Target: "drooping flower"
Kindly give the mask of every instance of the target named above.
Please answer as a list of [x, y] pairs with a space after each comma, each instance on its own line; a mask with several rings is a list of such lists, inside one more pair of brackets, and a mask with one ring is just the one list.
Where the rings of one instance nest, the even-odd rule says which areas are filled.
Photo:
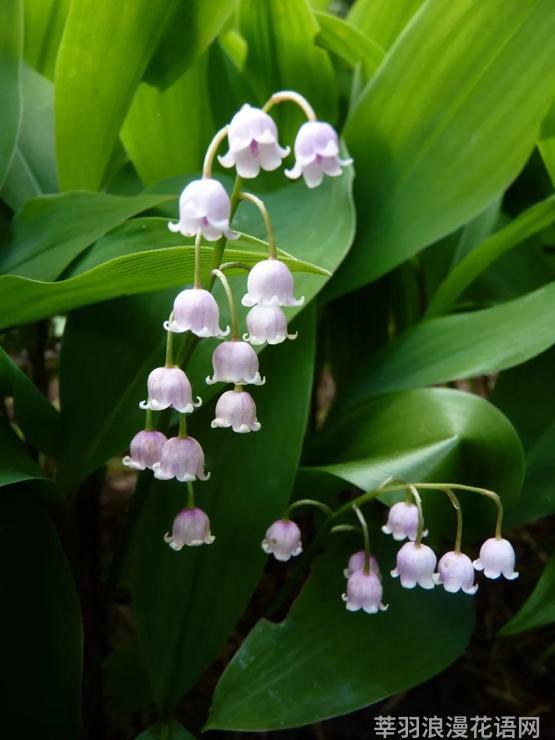
[[342, 172], [342, 168], [351, 164], [353, 159], [340, 159], [339, 154], [339, 142], [337, 133], [330, 124], [318, 121], [308, 121], [300, 127], [294, 144], [295, 164], [290, 170], [285, 170], [286, 176], [292, 179], [298, 179], [302, 174], [308, 188], [316, 188], [322, 181], [324, 175], [339, 176]]
[[304, 297], [297, 300], [293, 296], [294, 284], [292, 274], [286, 265], [278, 259], [270, 258], [259, 262], [250, 270], [247, 280], [247, 292], [242, 299], [242, 304], [247, 307], [251, 307], [257, 304], [264, 306], [301, 306], [304, 302]]
[[259, 430], [261, 426], [256, 417], [256, 408], [255, 403], [250, 394], [242, 390], [231, 390], [223, 393], [216, 404], [215, 417], [211, 424], [212, 428], [226, 428], [231, 427], [234, 432], [241, 433], [246, 433]]
[[293, 340], [297, 338], [297, 333], [289, 334], [287, 330], [287, 321], [283, 312], [279, 306], [254, 305], [246, 316], [246, 321], [248, 332], [243, 335], [243, 339], [254, 345], [261, 345], [265, 343], [272, 345], [278, 344], [287, 339]]
[[137, 433], [130, 442], [130, 455], [124, 457], [122, 461], [124, 465], [136, 470], [153, 469], [153, 466], [160, 461], [162, 448], [167, 439], [163, 433], [158, 431], [148, 431], [144, 430]]
[[289, 147], [283, 148], [278, 144], [278, 134], [276, 125], [272, 118], [262, 110], [245, 104], [234, 116], [229, 126], [228, 134], [229, 150], [225, 155], [217, 158], [223, 167], [230, 168], [235, 166], [239, 176], [247, 179], [256, 177], [261, 169], [268, 171], [272, 171], [280, 167], [283, 158], [289, 154]]
[[229, 197], [221, 183], [213, 178], [205, 178], [189, 183], [182, 192], [179, 201], [179, 223], [170, 222], [167, 227], [173, 232], [179, 232], [185, 236], [192, 237], [200, 233], [209, 241], [215, 241], [224, 236], [230, 239], [234, 239], [238, 236], [236, 232], [232, 231], [229, 224], [231, 212], [231, 206]]
[[352, 611], [356, 611], [363, 609], [366, 613], [373, 614], [378, 612], [387, 610], [388, 606], [382, 603], [383, 589], [381, 582], [375, 573], [371, 571], [367, 574], [362, 570], [357, 570], [349, 576], [347, 583], [346, 592], [341, 596], [346, 603], [347, 610]]
[[287, 561], [292, 557], [299, 555], [302, 551], [301, 534], [300, 529], [294, 521], [281, 519], [273, 523], [268, 529], [262, 544], [263, 551], [268, 554], [273, 554], [276, 559], [283, 562]]
[[[361, 550], [350, 556], [347, 567], [343, 572], [345, 577], [348, 578], [355, 572], [363, 570], [365, 565], [365, 550]], [[370, 572], [374, 573], [381, 581], [381, 572], [376, 558], [372, 555], [370, 555], [369, 562], [370, 568]]]
[[[395, 504], [390, 507], [388, 515], [387, 523], [382, 527], [382, 531], [386, 534], [392, 534], [394, 540], [401, 541], [407, 537], [414, 542], [418, 527], [418, 508], [414, 503], [402, 501]], [[423, 536], [427, 536], [427, 531], [424, 531]]]
[[454, 551], [449, 551], [442, 556], [438, 563], [438, 572], [434, 574], [434, 583], [443, 585], [446, 591], [453, 593], [457, 592], [461, 589], [466, 593], [472, 595], [478, 590], [478, 586], [474, 581], [475, 574], [472, 562], [468, 556], [462, 553]]
[[226, 337], [230, 331], [229, 325], [225, 330], [219, 328], [220, 313], [216, 299], [209, 291], [199, 288], [182, 290], [175, 298], [171, 320], [164, 323], [164, 328], [170, 332], [179, 333], [190, 331], [197, 336], [202, 338], [211, 337]]
[[433, 576], [437, 560], [435, 555], [431, 548], [426, 545], [407, 542], [400, 549], [397, 554], [396, 568], [390, 572], [393, 577], [400, 577], [401, 585], [405, 588], [414, 588], [417, 584], [426, 589], [434, 589], [434, 580]]
[[509, 580], [513, 580], [517, 578], [519, 573], [514, 570], [515, 562], [515, 550], [507, 539], [494, 537], [487, 540], [482, 544], [478, 558], [473, 563], [475, 569], [479, 571], [483, 570], [486, 577], [492, 579], [497, 579], [502, 575]]
[[212, 356], [213, 372], [212, 379], [208, 376], [206, 380], [207, 384], [213, 384], [218, 382], [233, 383], [237, 385], [245, 385], [249, 384], [260, 385], [265, 384], [265, 378], [260, 377], [258, 356], [251, 345], [242, 341], [227, 341], [220, 344], [214, 351]]
[[160, 462], [153, 466], [154, 474], [157, 479], [164, 480], [175, 478], [181, 482], [189, 482], [197, 479], [205, 481], [211, 476], [204, 471], [204, 453], [200, 444], [192, 437], [175, 437], [168, 439], [162, 448]]
[[140, 408], [158, 411], [171, 407], [182, 413], [190, 413], [202, 403], [201, 399], [197, 395], [197, 402], [193, 403], [191, 385], [184, 371], [177, 367], [160, 367], [151, 371], [147, 379], [148, 400], [140, 403]]
[[208, 516], [200, 508], [185, 508], [178, 513], [174, 520], [172, 528], [172, 533], [165, 533], [164, 540], [173, 550], [178, 551], [182, 549], [184, 545], [191, 546], [199, 546], [203, 544], [211, 544], [215, 538], [210, 531], [210, 522]]

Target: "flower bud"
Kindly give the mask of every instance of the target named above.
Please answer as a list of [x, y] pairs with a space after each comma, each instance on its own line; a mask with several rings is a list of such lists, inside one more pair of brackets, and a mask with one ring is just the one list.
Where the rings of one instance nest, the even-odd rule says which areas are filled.
[[153, 466], [160, 461], [162, 448], [167, 439], [163, 433], [158, 431], [139, 431], [133, 438], [130, 444], [130, 455], [123, 458], [123, 464], [135, 470], [153, 469]]
[[397, 555], [396, 568], [390, 572], [393, 577], [400, 577], [401, 585], [405, 588], [414, 588], [417, 584], [426, 589], [432, 589], [434, 586], [434, 580], [433, 576], [435, 567], [437, 562], [437, 558], [431, 548], [425, 545], [407, 542], [400, 549]]
[[218, 157], [220, 164], [228, 169], [236, 165], [237, 174], [241, 177], [249, 179], [257, 176], [260, 169], [271, 171], [277, 169], [281, 164], [282, 159], [289, 154], [290, 149], [281, 147], [278, 142], [278, 136], [276, 124], [270, 116], [262, 110], [245, 104], [233, 118], [229, 126], [228, 134], [229, 150], [224, 156]]
[[434, 583], [443, 585], [446, 591], [453, 593], [457, 592], [461, 589], [466, 593], [471, 595], [475, 594], [478, 588], [474, 581], [474, 570], [472, 562], [468, 556], [462, 553], [453, 551], [449, 551], [440, 558], [438, 565], [438, 572], [434, 574]]
[[301, 306], [304, 302], [304, 297], [298, 300], [293, 297], [294, 283], [291, 272], [285, 264], [277, 259], [270, 258], [259, 262], [249, 271], [247, 282], [247, 293], [242, 299], [242, 304], [247, 307], [251, 307], [257, 304], [265, 306]]
[[162, 448], [160, 462], [153, 465], [154, 474], [157, 479], [164, 480], [175, 478], [181, 482], [190, 482], [196, 479], [203, 480], [208, 480], [209, 476], [204, 470], [204, 453], [201, 446], [194, 438], [188, 436], [183, 438], [175, 437], [168, 439]]
[[[418, 527], [418, 508], [414, 503], [402, 501], [392, 505], [389, 511], [386, 525], [382, 526], [382, 531], [386, 534], [392, 534], [394, 540], [401, 541], [407, 537], [414, 542]], [[427, 531], [424, 531], [423, 536], [427, 536]]]
[[211, 424], [212, 428], [226, 428], [231, 427], [234, 432], [241, 433], [246, 433], [259, 430], [261, 426], [256, 417], [256, 408], [255, 403], [250, 394], [244, 391], [231, 390], [223, 393], [216, 404], [215, 417]]
[[220, 182], [211, 178], [204, 178], [192, 182], [182, 191], [179, 201], [179, 211], [180, 215], [178, 223], [169, 222], [168, 227], [172, 232], [179, 232], [186, 237], [193, 237], [200, 233], [209, 241], [216, 241], [224, 235], [229, 239], [235, 239], [238, 235], [230, 229], [229, 224], [231, 209], [230, 199]]
[[229, 326], [224, 330], [219, 328], [220, 313], [215, 297], [209, 291], [199, 288], [182, 290], [175, 299], [171, 319], [163, 324], [166, 330], [176, 333], [190, 331], [197, 336], [202, 338], [211, 337], [224, 337], [228, 335], [230, 330]]
[[362, 570], [358, 570], [349, 576], [347, 583], [346, 593], [341, 596], [345, 602], [347, 610], [352, 611], [357, 611], [362, 609], [367, 613], [373, 614], [378, 612], [387, 610], [388, 606], [382, 603], [383, 588], [381, 583], [376, 574], [372, 572], [366, 573]]
[[269, 554], [273, 554], [278, 561], [287, 561], [292, 557], [299, 555], [302, 551], [301, 534], [300, 529], [294, 521], [281, 519], [273, 523], [266, 532], [265, 538], [262, 543], [262, 548], [265, 553]]
[[190, 413], [203, 402], [197, 395], [197, 402], [193, 404], [191, 385], [184, 371], [177, 367], [159, 367], [150, 372], [147, 383], [148, 393], [148, 400], [140, 403], [140, 408], [160, 411], [171, 407], [182, 413]]
[[[363, 570], [365, 565], [365, 550], [361, 550], [350, 556], [347, 567], [343, 572], [345, 577], [348, 578], [355, 572]], [[381, 572], [376, 558], [371, 554], [369, 560], [370, 572], [374, 573], [381, 581]]]
[[256, 352], [248, 343], [240, 341], [227, 341], [220, 344], [214, 351], [212, 356], [213, 372], [213, 377], [206, 377], [206, 384], [213, 384], [217, 382], [233, 383], [237, 385], [245, 385], [249, 384], [260, 385], [265, 384], [265, 378], [261, 378], [259, 371], [259, 362]]
[[191, 546], [198, 546], [204, 544], [211, 544], [215, 538], [210, 531], [210, 522], [208, 517], [200, 508], [185, 508], [178, 513], [174, 520], [171, 536], [169, 532], [165, 534], [164, 541], [169, 544], [173, 550], [178, 551], [182, 549], [184, 545]]
[[503, 538], [494, 537], [485, 541], [481, 547], [478, 559], [473, 564], [475, 569], [479, 571], [483, 570], [486, 577], [492, 579], [497, 579], [502, 575], [509, 580], [513, 580], [517, 578], [519, 573], [514, 571], [515, 561], [515, 552], [509, 541]]
[[293, 340], [297, 338], [297, 333], [291, 335], [287, 331], [287, 321], [282, 309], [276, 306], [255, 305], [248, 313], [246, 317], [246, 321], [248, 332], [243, 335], [243, 339], [253, 345], [261, 345], [265, 343], [272, 345], [278, 344], [287, 339]]
[[286, 176], [292, 179], [298, 179], [302, 174], [308, 188], [314, 188], [321, 184], [324, 175], [339, 176], [342, 172], [342, 167], [352, 164], [352, 159], [339, 159], [339, 142], [337, 133], [329, 123], [317, 121], [308, 121], [300, 127], [294, 145], [295, 163], [292, 169], [285, 171]]

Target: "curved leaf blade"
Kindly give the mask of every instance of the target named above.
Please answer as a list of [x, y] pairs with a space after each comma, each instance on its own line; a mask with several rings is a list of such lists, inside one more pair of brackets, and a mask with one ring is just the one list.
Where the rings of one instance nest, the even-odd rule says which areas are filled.
[[20, 72], [23, 36], [22, 0], [6, 0], [0, 4], [0, 96], [2, 100], [2, 128], [0, 134], [0, 189], [12, 162], [19, 133], [22, 113], [22, 102], [20, 86]]

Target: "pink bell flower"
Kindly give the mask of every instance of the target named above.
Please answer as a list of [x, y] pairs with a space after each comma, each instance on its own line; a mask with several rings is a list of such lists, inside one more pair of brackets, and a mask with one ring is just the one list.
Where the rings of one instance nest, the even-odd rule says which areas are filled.
[[337, 133], [330, 124], [318, 121], [308, 121], [300, 127], [294, 144], [295, 164], [290, 170], [285, 170], [285, 175], [293, 180], [303, 176], [308, 188], [314, 188], [321, 184], [324, 175], [335, 177], [341, 175], [343, 167], [352, 164], [353, 159], [340, 159], [339, 154], [339, 142]]
[[238, 385], [245, 385], [249, 384], [260, 385], [265, 384], [265, 378], [260, 377], [258, 356], [251, 345], [242, 341], [227, 341], [220, 344], [214, 351], [212, 356], [213, 376], [206, 377], [206, 383], [210, 385], [218, 382], [231, 383]]
[[[365, 550], [361, 550], [350, 556], [347, 567], [343, 572], [345, 577], [348, 578], [355, 572], [363, 570], [365, 565]], [[375, 573], [377, 577], [381, 580], [381, 572], [376, 558], [372, 555], [370, 555], [369, 562], [370, 568], [370, 572]]]
[[283, 312], [279, 306], [254, 305], [247, 314], [246, 321], [248, 332], [243, 335], [243, 339], [253, 345], [261, 345], [267, 343], [271, 345], [275, 345], [285, 341], [285, 339], [293, 340], [297, 338], [297, 333], [289, 334], [287, 330], [287, 321]]
[[278, 259], [270, 258], [259, 262], [250, 270], [247, 280], [247, 292], [242, 299], [242, 304], [247, 307], [251, 307], [257, 304], [264, 306], [301, 306], [304, 302], [304, 296], [297, 300], [293, 295], [294, 285], [292, 274], [286, 265]]
[[349, 576], [347, 583], [346, 592], [341, 596], [346, 603], [346, 609], [350, 611], [357, 611], [361, 609], [370, 614], [374, 614], [378, 612], [387, 610], [388, 606], [382, 603], [383, 589], [382, 585], [377, 575], [373, 572], [366, 573], [362, 570], [357, 570]]
[[434, 589], [434, 571], [436, 566], [437, 560], [436, 556], [429, 546], [412, 542], [406, 542], [397, 553], [396, 568], [390, 572], [393, 577], [400, 577], [402, 587], [409, 589], [414, 588], [417, 584], [426, 589]]
[[217, 301], [209, 291], [199, 288], [192, 288], [181, 291], [175, 298], [171, 320], [164, 323], [164, 328], [168, 331], [179, 333], [190, 331], [200, 338], [213, 337], [221, 338], [228, 335], [230, 331], [229, 325], [225, 330], [219, 328], [220, 315]]
[[434, 574], [434, 583], [443, 585], [446, 591], [453, 593], [457, 592], [461, 590], [465, 593], [472, 595], [478, 590], [478, 585], [474, 583], [475, 574], [473, 564], [469, 557], [462, 553], [454, 551], [449, 551], [442, 556], [438, 563], [438, 572]]
[[148, 431], [144, 430], [137, 433], [130, 442], [130, 455], [124, 457], [122, 461], [124, 465], [132, 469], [137, 470], [153, 469], [153, 466], [160, 461], [162, 448], [167, 439], [163, 433], [158, 431]]
[[231, 427], [234, 432], [241, 433], [255, 432], [260, 430], [261, 426], [256, 417], [256, 408], [255, 403], [250, 394], [244, 391], [231, 390], [223, 393], [218, 400], [215, 411], [215, 417], [211, 424], [211, 428], [227, 428]]
[[203, 544], [212, 544], [215, 538], [210, 531], [210, 522], [208, 516], [200, 508], [185, 508], [178, 513], [174, 520], [171, 533], [165, 533], [164, 540], [173, 550], [178, 551], [182, 549], [185, 545], [190, 546], [199, 546]]
[[211, 476], [204, 471], [204, 453], [200, 444], [193, 437], [174, 437], [167, 440], [162, 449], [160, 461], [153, 466], [154, 474], [157, 479], [164, 480], [175, 478], [181, 482], [190, 482], [197, 479], [205, 481]]
[[291, 558], [297, 556], [302, 552], [301, 533], [299, 528], [295, 522], [291, 520], [280, 519], [273, 523], [266, 532], [265, 538], [262, 543], [262, 548], [265, 553], [271, 554], [279, 561], [285, 562]]
[[507, 539], [494, 537], [485, 541], [481, 547], [478, 560], [477, 558], [473, 564], [475, 569], [479, 571], [484, 571], [484, 575], [490, 579], [497, 579], [502, 575], [509, 580], [513, 580], [517, 578], [519, 573], [514, 570], [516, 557], [514, 549]]
[[167, 227], [173, 232], [178, 232], [187, 237], [193, 237], [201, 233], [203, 237], [209, 241], [216, 241], [223, 236], [229, 239], [236, 239], [238, 234], [230, 229], [231, 206], [229, 196], [220, 182], [211, 178], [205, 178], [190, 182], [182, 192], [179, 201], [179, 222], [175, 223], [170, 222]]
[[191, 385], [184, 371], [177, 367], [160, 367], [151, 371], [147, 379], [148, 400], [140, 402], [140, 407], [144, 409], [151, 409], [155, 411], [160, 411], [171, 407], [181, 413], [190, 413], [202, 404], [201, 398], [197, 396], [197, 401], [193, 403]]

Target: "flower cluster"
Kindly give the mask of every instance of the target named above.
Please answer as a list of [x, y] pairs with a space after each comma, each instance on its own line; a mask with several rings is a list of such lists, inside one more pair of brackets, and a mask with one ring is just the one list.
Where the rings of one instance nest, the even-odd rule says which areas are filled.
[[[194, 283], [176, 295], [169, 319], [163, 324], [167, 337], [165, 366], [153, 369], [147, 379], [147, 399], [139, 404], [146, 412], [145, 429], [137, 433], [130, 443], [130, 454], [123, 459], [124, 464], [135, 470], [152, 470], [158, 480], [175, 479], [188, 485], [188, 504], [175, 518], [172, 529], [164, 538], [173, 550], [210, 543], [214, 540], [207, 515], [194, 504], [193, 482], [209, 480], [204, 467], [204, 452], [199, 442], [188, 434], [186, 416], [202, 405], [201, 397], [194, 398], [190, 381], [178, 362], [174, 362], [173, 335], [188, 333], [197, 337], [222, 340], [212, 353], [212, 374], [205, 378], [207, 384], [233, 384], [233, 389], [224, 391], [217, 401], [211, 428], [228, 428], [240, 434], [260, 431], [254, 398], [243, 387], [264, 385], [266, 379], [260, 375], [258, 355], [253, 346], [274, 345], [296, 338], [296, 334], [289, 333], [284, 308], [302, 306], [304, 298], [296, 298], [293, 277], [287, 265], [279, 259], [270, 217], [262, 199], [241, 190], [241, 179], [255, 178], [261, 170], [276, 171], [291, 149], [279, 145], [276, 124], [268, 112], [275, 104], [290, 101], [300, 106], [309, 120], [299, 129], [294, 146], [295, 164], [284, 173], [291, 178], [303, 177], [309, 189], [318, 186], [325, 175], [338, 176], [351, 160], [340, 159], [338, 135], [328, 123], [317, 121], [314, 111], [303, 97], [292, 91], [275, 93], [262, 110], [245, 104], [233, 117], [229, 125], [216, 134], [206, 153], [202, 177], [189, 183], [179, 197], [179, 220], [168, 224], [170, 231], [195, 239]], [[246, 290], [241, 302], [249, 311], [246, 317], [246, 331], [240, 335], [235, 303], [225, 272], [226, 267], [246, 267], [235, 264], [220, 265], [226, 241], [240, 236], [230, 226], [240, 200], [255, 204], [264, 220], [268, 236], [269, 255], [249, 269]], [[301, 551], [295, 546], [296, 526], [293, 522], [276, 523], [276, 533], [269, 533], [267, 547], [282, 561]], [[227, 138], [228, 152], [217, 159], [224, 168], [235, 168], [237, 176], [232, 198], [212, 173], [212, 164], [218, 148]], [[215, 254], [217, 266], [212, 272], [209, 289], [203, 287], [201, 279], [201, 245], [203, 240], [220, 243]], [[155, 428], [154, 413], [173, 409], [179, 416], [179, 433], [170, 438]], [[221, 327], [219, 304], [210, 290], [216, 278], [221, 281], [229, 304], [230, 326]], [[281, 542], [289, 543], [272, 551], [273, 540]]]

